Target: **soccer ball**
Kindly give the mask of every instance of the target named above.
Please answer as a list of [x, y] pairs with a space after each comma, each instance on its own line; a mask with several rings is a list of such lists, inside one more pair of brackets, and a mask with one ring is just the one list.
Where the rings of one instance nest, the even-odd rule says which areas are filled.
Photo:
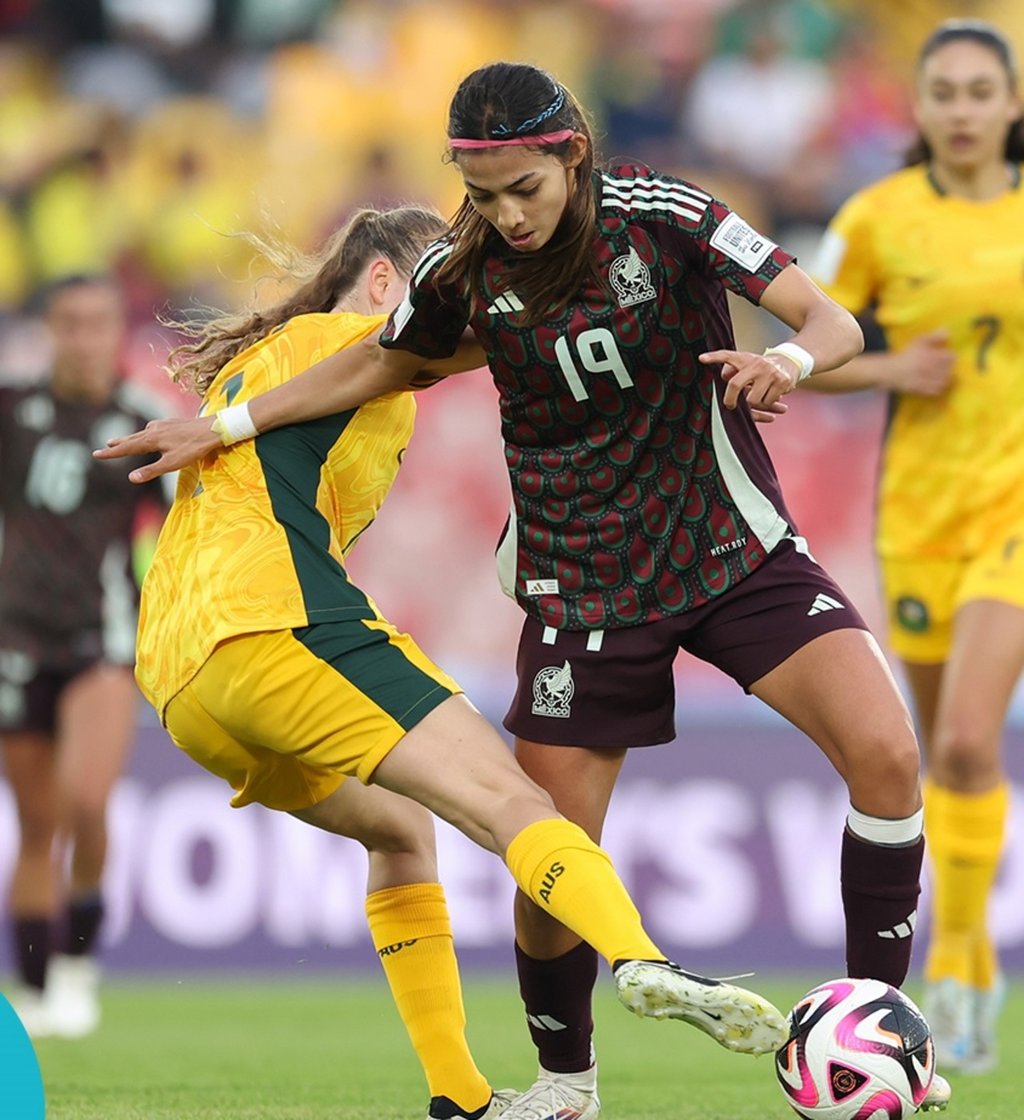
[[915, 1004], [898, 990], [878, 980], [841, 978], [826, 982], [807, 993], [789, 1013], [790, 1038], [775, 1054], [776, 1075], [788, 1103], [803, 1120], [902, 1120], [915, 1114], [930, 1086], [935, 1069], [932, 1037], [928, 1024]]

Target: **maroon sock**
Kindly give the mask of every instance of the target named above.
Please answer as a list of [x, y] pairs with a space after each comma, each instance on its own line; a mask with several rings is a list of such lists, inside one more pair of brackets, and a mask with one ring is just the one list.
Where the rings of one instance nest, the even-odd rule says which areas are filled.
[[841, 865], [842, 896], [846, 923], [847, 971], [849, 976], [876, 978], [896, 987], [901, 987], [909, 969], [924, 847], [923, 836], [911, 845], [896, 847], [873, 844], [847, 830], [843, 835]]
[[520, 989], [531, 1035], [538, 1052], [540, 1064], [545, 1069], [559, 1074], [586, 1071], [593, 1063], [592, 1042], [593, 1026], [591, 998], [598, 972], [598, 958], [595, 950], [584, 942], [561, 956], [550, 960], [539, 960], [526, 955], [516, 943], [515, 950]]
[[66, 916], [66, 938], [65, 953], [74, 956], [90, 954], [94, 949], [104, 914], [104, 905], [102, 897], [97, 893], [73, 899], [68, 904]]
[[40, 990], [44, 988], [47, 965], [51, 950], [51, 923], [49, 917], [32, 916], [34, 917], [14, 917], [12, 925], [15, 957], [19, 977], [26, 986]]

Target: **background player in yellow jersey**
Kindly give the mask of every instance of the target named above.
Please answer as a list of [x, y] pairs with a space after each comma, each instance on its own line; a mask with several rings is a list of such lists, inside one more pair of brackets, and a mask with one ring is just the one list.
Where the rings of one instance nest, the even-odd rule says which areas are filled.
[[[344, 555], [372, 520], [393, 480], [412, 429], [415, 404], [409, 393], [392, 393], [348, 411], [275, 431], [211, 455], [184, 470], [143, 588], [136, 675], [178, 747], [235, 788], [234, 806], [257, 802], [363, 843], [370, 853], [368, 914], [375, 945], [428, 1080], [434, 1119], [496, 1117], [508, 1103], [507, 1094], [493, 1094], [469, 1056], [447, 911], [436, 873], [431, 816], [398, 794], [407, 794], [504, 858], [522, 891], [595, 947], [612, 964], [621, 1001], [637, 1014], [685, 1019], [737, 1052], [760, 1053], [774, 1049], [786, 1037], [783, 1017], [755, 993], [690, 974], [669, 963], [643, 930], [635, 908], [606, 856], [579, 827], [558, 816], [550, 797], [521, 771], [504, 743], [443, 672], [381, 616], [372, 600], [347, 580]], [[445, 227], [434, 213], [406, 206], [386, 213], [364, 211], [341, 233], [306, 286], [269, 312], [211, 323], [177, 357], [177, 376], [201, 391], [227, 442], [247, 399], [286, 382], [318, 361], [375, 334], [400, 298], [415, 259]], [[438, 361], [426, 372], [444, 374], [450, 362]]]
[[1016, 67], [1011, 48], [999, 31], [984, 22], [956, 21], [940, 25], [922, 47], [917, 70], [916, 115], [921, 134], [905, 169], [858, 193], [845, 204], [828, 229], [816, 268], [817, 279], [836, 300], [856, 313], [872, 309], [888, 346], [805, 383], [819, 392], [879, 388], [890, 393], [890, 410], [882, 458], [876, 539], [893, 648], [902, 661], [914, 700], [930, 773], [925, 794], [927, 839], [933, 874], [932, 930], [925, 970], [927, 986], [925, 1009], [935, 1033], [939, 1061], [948, 1068], [981, 1071], [995, 1063], [994, 1029], [1001, 987], [996, 953], [987, 926], [987, 901], [998, 870], [1008, 812], [1008, 785], [1000, 754], [1007, 708], [1024, 664], [1024, 196], [1020, 166], [1024, 151]]

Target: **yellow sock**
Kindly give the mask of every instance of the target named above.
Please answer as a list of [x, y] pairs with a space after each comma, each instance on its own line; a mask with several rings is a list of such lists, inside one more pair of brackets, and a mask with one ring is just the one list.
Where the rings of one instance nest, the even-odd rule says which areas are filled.
[[1002, 856], [1010, 792], [1006, 783], [980, 794], [957, 792], [928, 781], [925, 785], [925, 833], [932, 869], [932, 932], [925, 968], [925, 980], [935, 981], [951, 977], [969, 986], [989, 988], [994, 984], [996, 963], [987, 928], [987, 905]]
[[465, 1014], [448, 910], [442, 886], [438, 883], [424, 883], [379, 890], [366, 897], [366, 912], [372, 938], [398, 1010], [423, 1069], [431, 1096], [446, 1096], [468, 1112], [488, 1104], [492, 1088], [476, 1066], [465, 1039]]
[[665, 956], [644, 931], [638, 912], [606, 853], [589, 839], [580, 827], [562, 818], [551, 818], [527, 826], [510, 843], [505, 855], [506, 862], [521, 890], [540, 906], [587, 942], [611, 964], [624, 959], [664, 960]]

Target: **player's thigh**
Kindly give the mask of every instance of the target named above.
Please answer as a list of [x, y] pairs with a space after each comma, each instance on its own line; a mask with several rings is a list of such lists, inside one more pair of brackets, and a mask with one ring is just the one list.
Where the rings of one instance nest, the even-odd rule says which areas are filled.
[[93, 812], [102, 812], [114, 783], [122, 773], [134, 738], [139, 697], [130, 667], [101, 663], [89, 666], [70, 680], [61, 695], [58, 708], [57, 731], [58, 777], [62, 802]]
[[45, 671], [29, 657], [18, 650], [0, 650], [0, 735], [5, 775], [14, 797], [23, 837], [37, 833], [41, 836], [52, 834], [56, 819], [56, 797], [55, 712], [64, 679], [62, 675]]
[[592, 748], [541, 744], [517, 738], [515, 744], [515, 758], [527, 775], [550, 794], [559, 813], [582, 827], [595, 842], [600, 842], [609, 803], [626, 755], [625, 748]]
[[294, 810], [293, 815], [304, 822], [327, 831], [354, 839], [373, 851], [389, 853], [412, 853], [432, 862], [436, 876], [436, 849], [433, 818], [429, 811], [415, 801], [376, 785], [365, 785], [357, 781], [345, 781], [323, 800], [305, 809]]
[[868, 631], [855, 628], [830, 631], [810, 641], [750, 687], [753, 692], [816, 742], [848, 784], [854, 805], [863, 812], [894, 819], [909, 815], [919, 807], [919, 754], [910, 713], [877, 642]]
[[521, 770], [505, 742], [464, 696], [455, 695], [431, 711], [384, 757], [374, 775], [374, 781], [416, 800], [486, 848], [501, 853], [525, 826], [556, 815], [551, 798]]

